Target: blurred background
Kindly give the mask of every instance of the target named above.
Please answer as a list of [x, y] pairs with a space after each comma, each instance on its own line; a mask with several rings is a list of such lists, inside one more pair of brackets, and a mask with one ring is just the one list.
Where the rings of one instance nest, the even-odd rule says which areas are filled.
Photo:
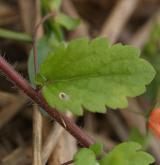
[[[159, 104], [160, 70], [160, 0], [67, 0], [32, 0], [0, 0], [0, 52], [2, 56], [6, 58], [8, 62], [12, 64], [17, 71], [29, 81], [32, 79], [33, 67], [28, 71], [28, 59], [31, 58], [32, 38], [36, 24], [41, 20], [44, 15], [53, 11], [59, 14], [64, 13], [62, 17], [55, 19], [51, 17], [40, 27], [37, 34], [37, 38], [47, 37], [44, 44], [39, 42], [38, 52], [41, 54], [45, 52], [43, 48], [50, 44], [50, 38], [60, 41], [86, 36], [92, 38], [99, 36], [105, 36], [113, 43], [120, 42], [124, 44], [130, 44], [141, 49], [141, 56], [148, 60], [153, 65], [157, 72], [156, 76], [152, 83], [148, 86], [145, 94], [134, 99], [129, 99], [129, 106], [124, 110], [108, 110], [106, 115], [88, 113], [87, 111], [83, 117], [75, 117], [70, 114], [65, 114], [70, 117], [91, 136], [97, 141], [103, 142], [106, 151], [110, 150], [119, 143], [128, 140], [136, 141], [142, 145], [144, 150], [153, 154], [156, 159], [155, 165], [160, 165], [160, 139], [148, 132], [148, 116], [158, 102]], [[0, 76], [0, 164], [5, 165], [28, 165], [32, 164], [37, 165], [58, 165], [72, 159], [74, 154], [80, 145], [54, 121], [40, 115], [37, 106], [32, 103], [27, 97], [8, 80], [6, 76], [1, 73]]]

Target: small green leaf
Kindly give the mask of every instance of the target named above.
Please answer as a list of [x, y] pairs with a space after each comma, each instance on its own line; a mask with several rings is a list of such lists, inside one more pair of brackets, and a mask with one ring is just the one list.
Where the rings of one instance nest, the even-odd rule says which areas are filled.
[[149, 40], [144, 47], [143, 52], [142, 52], [145, 59], [151, 63], [154, 67], [156, 71], [156, 75], [154, 79], [150, 85], [149, 85], [145, 94], [145, 95], [149, 101], [150, 101], [154, 104], [156, 97], [157, 97], [160, 86], [160, 54], [160, 24], [158, 23], [156, 23], [153, 27], [153, 28], [150, 35]]
[[[54, 36], [49, 37], [45, 36], [43, 37], [37, 41], [37, 49], [38, 53], [37, 51], [38, 57], [38, 65], [40, 65], [44, 60], [47, 56], [48, 52], [52, 50], [52, 53], [54, 49], [58, 44], [57, 40], [54, 37]], [[34, 61], [33, 50], [31, 50], [30, 53], [28, 63], [28, 71], [29, 79], [32, 85], [35, 86], [35, 76]], [[40, 108], [41, 113], [45, 116], [49, 117], [49, 115], [44, 110]]]
[[60, 7], [62, 2], [62, 0], [41, 0], [41, 5], [43, 13], [44, 11], [47, 12], [56, 11], [54, 12], [59, 12]]
[[140, 150], [142, 146], [137, 143], [133, 142], [126, 142], [117, 146], [103, 158], [99, 161], [100, 163], [100, 165], [149, 165], [154, 162], [154, 158], [149, 154]]
[[106, 106], [114, 109], [119, 108], [125, 108], [128, 104], [126, 97], [134, 97], [144, 93], [145, 89], [145, 85], [149, 84], [152, 80], [155, 74], [154, 68], [145, 60], [139, 57], [140, 53], [138, 49], [131, 46], [126, 46], [119, 44], [111, 46], [105, 38], [98, 38], [88, 42], [88, 39], [80, 39], [74, 40], [67, 44], [61, 43], [55, 51], [50, 53], [42, 65], [41, 65], [39, 74], [37, 76], [37, 84], [44, 84], [42, 91], [43, 94], [49, 104], [63, 112], [69, 110], [75, 114], [82, 115], [83, 111], [83, 108], [87, 109], [93, 112], [99, 112], [104, 113], [106, 110]]
[[[46, 38], [44, 38], [40, 39], [37, 43], [37, 48], [38, 54], [37, 52], [38, 56], [38, 64], [40, 65], [44, 60], [47, 56], [46, 56], [48, 53], [50, 48], [49, 47], [47, 43], [47, 42]], [[30, 82], [33, 84], [35, 84], [35, 76], [34, 61], [33, 51], [32, 49], [29, 56], [28, 65], [28, 71]]]
[[[39, 67], [41, 64], [47, 56], [47, 54], [51, 51], [53, 52], [54, 49], [58, 44], [57, 40], [53, 37], [55, 36], [49, 37], [45, 36], [43, 37], [37, 41], [37, 46], [38, 62], [37, 60]], [[34, 59], [33, 50], [31, 50], [30, 53], [28, 61], [28, 69], [29, 79], [32, 84], [35, 84], [35, 76], [34, 63]]]
[[96, 143], [92, 145], [91, 144], [90, 148], [96, 155], [96, 156], [100, 155], [103, 149], [103, 144], [99, 143]]
[[82, 150], [81, 148], [75, 156], [74, 160], [74, 164], [76, 165], [97, 165], [98, 163], [96, 159], [95, 153], [91, 150], [86, 148], [82, 148]]
[[142, 145], [142, 149], [145, 150], [147, 149], [149, 142], [150, 139], [150, 135], [149, 134], [145, 135], [145, 136], [141, 134], [141, 133], [137, 128], [133, 128], [130, 133], [128, 140], [131, 141], [137, 142], [138, 143]]
[[50, 2], [49, 0], [50, 8], [53, 12], [53, 10], [58, 11], [59, 11], [62, 1], [63, 0], [50, 0]]
[[73, 18], [62, 13], [60, 13], [56, 16], [55, 20], [57, 24], [58, 23], [62, 26], [66, 28], [68, 30], [72, 30], [76, 28], [80, 23], [80, 20], [78, 19]]
[[[45, 32], [46, 30], [47, 34], [55, 33], [54, 34], [55, 36], [58, 41], [60, 41], [64, 40], [62, 29], [60, 24], [59, 26], [58, 22], [57, 24], [53, 18], [49, 18], [51, 19], [46, 20], [44, 24]], [[41, 0], [42, 13], [44, 16], [51, 12], [55, 11], [57, 15], [59, 12], [59, 8], [61, 4], [61, 0]]]
[[21, 32], [17, 32], [1, 28], [0, 29], [0, 38], [3, 37], [1, 38], [5, 38], [18, 41], [22, 42], [26, 42], [31, 43], [32, 41], [32, 37], [27, 34]]

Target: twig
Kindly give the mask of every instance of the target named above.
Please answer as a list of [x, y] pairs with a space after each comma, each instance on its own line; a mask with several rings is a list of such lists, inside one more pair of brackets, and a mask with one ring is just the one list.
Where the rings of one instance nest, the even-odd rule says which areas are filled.
[[56, 147], [57, 141], [58, 141], [60, 137], [63, 132], [64, 129], [63, 129], [57, 122], [53, 128], [52, 128], [50, 133], [47, 138], [42, 150], [42, 164], [45, 165], [49, 157], [54, 149], [55, 145]]
[[38, 57], [37, 52], [37, 46], [36, 48], [37, 38], [38, 34], [37, 34], [39, 29], [44, 22], [51, 17], [56, 15], [56, 13], [54, 12], [52, 12], [50, 13], [45, 16], [37, 23], [33, 32], [33, 48], [34, 60], [35, 74], [37, 73], [38, 69], [38, 64], [37, 60], [38, 62], [38, 58], [37, 55]]
[[19, 16], [20, 14], [20, 19], [24, 32], [31, 35], [32, 34], [32, 30], [34, 25], [34, 21], [33, 17], [35, 9], [34, 5], [34, 1], [32, 0], [19, 0], [17, 1], [20, 13]]
[[42, 138], [42, 117], [40, 111], [39, 113], [39, 108], [37, 104], [34, 105], [33, 116], [33, 165], [42, 165], [41, 154]]
[[[51, 155], [53, 151], [54, 150], [56, 145], [64, 131], [64, 129], [57, 123], [55, 123], [51, 129], [46, 139], [42, 149], [42, 164], [45, 165], [47, 163], [48, 159]], [[66, 113], [67, 116], [71, 118], [72, 116], [73, 115], [69, 112], [70, 113]]]
[[[42, 165], [41, 151], [42, 145], [42, 127], [43, 123], [42, 116], [39, 110], [39, 108], [37, 104], [34, 105], [33, 122], [33, 165]], [[36, 28], [35, 29], [35, 33], [33, 35], [33, 47], [34, 63], [35, 75], [37, 74], [38, 70], [38, 57], [36, 44], [37, 38], [39, 38], [43, 35], [43, 31], [42, 24], [38, 24], [40, 25]], [[39, 23], [41, 19], [41, 13], [40, 0], [35, 0], [35, 25]], [[36, 89], [38, 89], [37, 86]]]
[[61, 113], [59, 112], [54, 108], [50, 107], [40, 92], [33, 88], [32, 87], [20, 74], [18, 74], [10, 64], [6, 62], [2, 56], [0, 56], [0, 68], [7, 76], [9, 78], [15, 83], [15, 85], [25, 92], [28, 96], [42, 108], [52, 117], [62, 126], [79, 141], [81, 145], [88, 147], [92, 144], [95, 142], [87, 135], [75, 124], [67, 117]]
[[54, 11], [51, 12], [44, 16], [36, 26], [35, 28], [35, 32], [37, 32], [39, 27], [47, 20], [51, 17], [56, 16], [56, 12]]
[[101, 32], [100, 31], [100, 35], [108, 37], [111, 41], [113, 44], [116, 41], [120, 34], [123, 29], [124, 26], [127, 22], [129, 18], [132, 14], [136, 7], [139, 0], [120, 0], [109, 17], [106, 22], [105, 22]]

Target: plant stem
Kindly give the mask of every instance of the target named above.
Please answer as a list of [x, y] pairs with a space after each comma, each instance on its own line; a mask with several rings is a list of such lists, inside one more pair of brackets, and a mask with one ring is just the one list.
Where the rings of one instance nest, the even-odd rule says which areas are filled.
[[62, 164], [60, 165], [68, 165], [74, 163], [74, 160], [71, 160]]
[[45, 21], [51, 17], [56, 15], [56, 13], [54, 12], [52, 12], [50, 13], [45, 16], [37, 23], [33, 32], [33, 38], [32, 36], [33, 40], [33, 44], [32, 42], [33, 46], [34, 63], [35, 75], [36, 75], [38, 71], [38, 66], [39, 68], [38, 64], [37, 60], [38, 62], [38, 56], [37, 45], [38, 31], [41, 26], [42, 26]]
[[41, 147], [42, 145], [42, 117], [40, 111], [39, 113], [39, 108], [37, 104], [34, 105], [33, 114], [33, 165], [42, 165]]
[[0, 68], [7, 76], [9, 78], [13, 81], [14, 84], [22, 90], [23, 90], [25, 94], [26, 94], [35, 102], [42, 108], [65, 129], [78, 140], [80, 144], [86, 147], [88, 147], [92, 144], [95, 142], [87, 135], [69, 118], [64, 115], [56, 110], [55, 108], [50, 107], [46, 101], [43, 97], [40, 91], [37, 90], [33, 88], [32, 87], [18, 72], [16, 72], [14, 68], [1, 56], [0, 57]]

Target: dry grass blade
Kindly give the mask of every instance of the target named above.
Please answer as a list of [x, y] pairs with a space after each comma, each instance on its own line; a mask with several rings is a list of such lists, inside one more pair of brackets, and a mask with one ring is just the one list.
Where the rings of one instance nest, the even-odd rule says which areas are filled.
[[10, 6], [5, 4], [1, 2], [0, 3], [0, 26], [2, 26], [13, 23], [18, 21], [19, 18], [17, 13], [16, 13], [15, 9]]
[[75, 155], [76, 150], [75, 145], [76, 147], [76, 143], [74, 138], [66, 132], [63, 132], [63, 133], [60, 137], [57, 144], [56, 145], [53, 152], [48, 161], [48, 165], [58, 165], [62, 164], [68, 160], [72, 160], [73, 158], [74, 153]]
[[39, 111], [39, 108], [37, 104], [34, 105], [33, 116], [33, 165], [42, 165], [41, 157], [41, 153], [42, 139], [42, 117]]
[[33, 0], [18, 0], [19, 10], [20, 8], [21, 19], [22, 25], [25, 32], [29, 34], [32, 34], [32, 32], [34, 24], [33, 16], [34, 14], [34, 9], [35, 11]]
[[16, 149], [11, 153], [3, 159], [2, 158], [1, 165], [14, 165], [25, 164], [29, 164], [31, 163], [27, 156], [28, 156], [27, 153], [26, 149], [22, 147], [20, 147]]
[[27, 99], [24, 95], [20, 94], [22, 95], [16, 95], [16, 96], [12, 94], [1, 92], [0, 93], [0, 99], [2, 104], [2, 101], [4, 105], [5, 100], [7, 104], [0, 110], [0, 129], [16, 115], [21, 109], [27, 101]]
[[[56, 153], [57, 147], [56, 148], [57, 144], [59, 146], [63, 145], [63, 148], [66, 144], [66, 142], [64, 142], [64, 140], [61, 140], [65, 138], [65, 141], [67, 141], [68, 144], [70, 144], [70, 146], [66, 147], [67, 149], [70, 148], [69, 150], [73, 152], [77, 149], [75, 149], [76, 147], [75, 140], [72, 139], [72, 137], [67, 137], [70, 136], [65, 134], [67, 133], [64, 133], [64, 128], [62, 128], [58, 123], [54, 123], [56, 124], [51, 128], [50, 132], [47, 137], [43, 146], [42, 151], [42, 164], [45, 165], [47, 162], [50, 156], [54, 154], [52, 152]], [[71, 113], [67, 113], [67, 116], [71, 118], [72, 117]], [[61, 155], [58, 156], [61, 157], [62, 153]], [[71, 140], [71, 142], [68, 141]], [[60, 152], [63, 150], [59, 149], [61, 150]], [[68, 159], [67, 157], [66, 159]], [[50, 162], [52, 162], [51, 160]]]
[[117, 40], [125, 25], [132, 14], [137, 6], [139, 0], [119, 0], [117, 4], [113, 10], [111, 14], [104, 24], [104, 25], [101, 32], [100, 31], [100, 35], [108, 37], [111, 41], [113, 43]]
[[[73, 31], [69, 32], [69, 36], [70, 38], [74, 38], [79, 37], [86, 36], [90, 35], [88, 33], [88, 28], [86, 23], [82, 21], [81, 20], [81, 24]], [[63, 0], [62, 7], [63, 9], [66, 14], [74, 18], [79, 18], [79, 16], [74, 6], [70, 0], [65, 0], [64, 2]]]
[[130, 40], [129, 43], [130, 44], [140, 48], [142, 48], [147, 41], [153, 26], [153, 23], [154, 25], [156, 21], [160, 19], [160, 12], [158, 12], [154, 14], [147, 22], [147, 23], [144, 24], [133, 36]]
[[126, 128], [124, 124], [120, 119], [118, 115], [112, 111], [109, 111], [106, 116], [106, 120], [110, 120], [109, 121], [115, 131], [119, 138], [123, 141], [128, 139], [128, 133]]
[[[42, 165], [41, 149], [42, 145], [42, 127], [43, 123], [42, 116], [39, 110], [39, 106], [37, 105], [34, 106], [33, 121], [34, 125], [33, 130], [33, 163], [31, 164], [36, 165]], [[34, 28], [40, 22], [41, 18], [41, 11], [40, 0], [35, 0], [35, 23]], [[35, 53], [37, 53], [36, 43], [36, 39], [33, 44], [34, 56], [36, 56], [36, 58], [34, 62], [35, 66], [35, 74], [37, 73], [38, 69], [38, 61], [37, 56], [39, 56]], [[43, 33], [43, 29], [41, 24], [36, 31], [35, 38], [39, 38], [42, 37]], [[31, 32], [34, 33], [34, 31]], [[34, 34], [33, 35], [34, 37]]]
[[46, 140], [46, 141], [43, 146], [42, 153], [42, 165], [45, 165], [48, 160], [48, 159], [50, 156], [56, 145], [60, 138], [60, 137], [62, 134], [64, 130], [57, 122], [55, 125], [51, 130]]

